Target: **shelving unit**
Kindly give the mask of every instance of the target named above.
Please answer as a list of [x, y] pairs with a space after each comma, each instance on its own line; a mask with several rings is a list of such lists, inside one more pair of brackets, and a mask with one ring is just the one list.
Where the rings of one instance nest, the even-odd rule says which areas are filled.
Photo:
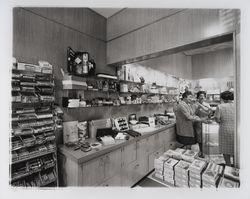
[[48, 73], [43, 73], [42, 66], [34, 66], [41, 69], [41, 72], [15, 69], [12, 70], [12, 116], [11, 121], [12, 131], [10, 137], [12, 160], [10, 164], [11, 173], [10, 180], [10, 184], [13, 186], [35, 187], [50, 186], [54, 187], [58, 185], [57, 153], [56, 144], [54, 113], [54, 79], [52, 71]]
[[[153, 92], [147, 92], [137, 91], [139, 92], [130, 91], [126, 92], [122, 91], [121, 86], [123, 84], [133, 85], [138, 86], [139, 90], [141, 90], [143, 85], [147, 85], [140, 82], [135, 82], [122, 80], [118, 80], [96, 77], [82, 77], [76, 76], [70, 75], [72, 76], [66, 76], [63, 81], [63, 85], [64, 97], [71, 99], [76, 99], [80, 97], [76, 95], [78, 91], [85, 93], [85, 99], [83, 100], [90, 101], [94, 99], [98, 99], [103, 98], [104, 100], [115, 101], [120, 100], [120, 97], [125, 98], [133, 96], [137, 98], [137, 97], [146, 96], [147, 99], [141, 102], [121, 103], [113, 105], [100, 105], [93, 104], [79, 108], [84, 108], [107, 106], [116, 106], [131, 105], [154, 104], [171, 103], [175, 101], [178, 94], [171, 93]], [[150, 97], [157, 97], [158, 95], [158, 100], [154, 99], [158, 102], [150, 102]], [[158, 88], [177, 89], [172, 87], [168, 88], [164, 86], [154, 85]], [[107, 83], [105, 91], [102, 86], [103, 81]], [[73, 84], [65, 85], [65, 81], [70, 81]], [[79, 107], [67, 107], [69, 108], [77, 108]], [[91, 85], [91, 88], [88, 88], [89, 84]], [[111, 83], [112, 89], [109, 88]], [[64, 108], [68, 106], [66, 106], [63, 104]]]

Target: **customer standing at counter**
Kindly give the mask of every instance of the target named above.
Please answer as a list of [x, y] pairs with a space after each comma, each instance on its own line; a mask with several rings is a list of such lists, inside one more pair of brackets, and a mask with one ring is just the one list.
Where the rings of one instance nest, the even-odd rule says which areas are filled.
[[[204, 91], [199, 91], [197, 94], [197, 100], [198, 100], [193, 106], [193, 107], [195, 111], [195, 115], [197, 115], [199, 117], [207, 117], [211, 114], [212, 110], [209, 104], [204, 101], [205, 98], [206, 100], [206, 92]], [[194, 128], [196, 140], [199, 145], [200, 150], [202, 151], [202, 122], [194, 122]]]
[[196, 140], [193, 126], [193, 122], [204, 122], [208, 121], [204, 118], [201, 118], [195, 115], [195, 111], [193, 109], [191, 104], [193, 99], [193, 94], [189, 91], [185, 91], [182, 95], [182, 99], [177, 105], [174, 109], [174, 110], [176, 117], [176, 123], [177, 137], [177, 141], [184, 145], [188, 148], [190, 149], [192, 145], [197, 143]]
[[220, 153], [222, 153], [225, 159], [227, 165], [231, 165], [230, 160], [231, 156], [232, 158], [234, 154], [234, 129], [235, 121], [234, 123], [235, 112], [233, 100], [234, 100], [234, 95], [232, 92], [228, 91], [223, 91], [220, 96], [224, 103], [218, 105], [215, 114], [215, 119], [219, 124], [219, 145]]

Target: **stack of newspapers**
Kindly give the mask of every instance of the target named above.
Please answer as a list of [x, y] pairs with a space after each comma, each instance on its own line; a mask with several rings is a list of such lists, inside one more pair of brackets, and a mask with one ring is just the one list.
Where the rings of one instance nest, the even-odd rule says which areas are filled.
[[202, 179], [201, 175], [204, 170], [205, 169], [207, 164], [206, 161], [196, 159], [191, 163], [190, 167], [189, 176], [189, 183], [190, 187], [196, 187], [198, 188], [202, 186]]
[[214, 163], [210, 162], [207, 167], [203, 174], [202, 173], [202, 177], [203, 187], [208, 187], [208, 188], [212, 187], [216, 187], [217, 185], [217, 183], [222, 173], [223, 169], [223, 167]]
[[175, 159], [171, 158], [168, 159], [168, 160], [164, 162], [164, 181], [165, 181], [170, 184], [174, 186], [175, 185], [174, 176], [174, 168], [175, 166], [179, 161]]
[[182, 160], [180, 161], [179, 161], [175, 167], [175, 185], [178, 187], [189, 187], [189, 171], [190, 163]]
[[170, 158], [167, 156], [163, 155], [158, 158], [154, 160], [155, 176], [156, 177], [162, 180], [164, 180], [164, 162], [168, 160]]
[[198, 156], [199, 152], [190, 150], [187, 150], [183, 153], [182, 158], [182, 159], [188, 162], [192, 163], [197, 156]]
[[239, 175], [239, 169], [237, 168], [226, 166], [225, 167], [224, 171], [224, 175], [221, 179], [219, 185], [219, 187], [228, 188], [235, 188], [239, 187], [240, 182]]

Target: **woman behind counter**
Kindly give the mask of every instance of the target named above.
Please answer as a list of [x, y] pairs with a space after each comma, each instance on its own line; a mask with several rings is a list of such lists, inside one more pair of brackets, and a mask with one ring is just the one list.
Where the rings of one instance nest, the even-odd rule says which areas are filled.
[[215, 119], [218, 124], [219, 122], [219, 145], [220, 153], [222, 153], [225, 159], [227, 165], [231, 165], [230, 160], [231, 156], [232, 158], [234, 154], [234, 127], [235, 123], [234, 119], [235, 115], [235, 110], [233, 101], [234, 99], [234, 95], [233, 93], [229, 91], [224, 91], [226, 92], [222, 92], [220, 96], [224, 103], [220, 104], [217, 108], [215, 114]]
[[192, 93], [189, 91], [185, 91], [182, 96], [182, 100], [174, 107], [174, 111], [176, 116], [176, 129], [177, 141], [184, 145], [185, 146], [190, 149], [191, 145], [196, 144], [197, 142], [195, 136], [193, 125], [193, 122], [207, 122], [207, 118], [199, 117], [196, 115], [192, 107], [192, 103], [193, 99]]
[[[204, 101], [205, 98], [206, 100], [206, 92], [204, 91], [200, 91], [198, 92], [197, 93], [197, 100], [198, 100], [193, 106], [193, 107], [195, 111], [195, 115], [202, 118], [204, 117], [208, 117], [212, 112], [212, 110], [209, 104]], [[196, 140], [199, 145], [200, 151], [202, 151], [202, 122], [194, 122], [194, 128], [196, 136]]]

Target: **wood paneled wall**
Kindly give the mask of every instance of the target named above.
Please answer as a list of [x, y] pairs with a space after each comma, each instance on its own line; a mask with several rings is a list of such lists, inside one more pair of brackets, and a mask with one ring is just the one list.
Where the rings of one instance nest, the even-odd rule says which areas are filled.
[[106, 26], [107, 28], [106, 22], [107, 20], [90, 9], [86, 8], [51, 8], [53, 7], [47, 8], [40, 8], [30, 7], [26, 9], [36, 14], [54, 21], [55, 22], [60, 23], [61, 25], [69, 27], [75, 30], [83, 33], [100, 40], [102, 41], [106, 41]]
[[[73, 10], [67, 11], [64, 9], [60, 10], [59, 8], [55, 10], [40, 8], [28, 10], [31, 8], [14, 8], [13, 13], [13, 56], [17, 58], [18, 61], [30, 63], [36, 63], [40, 60], [45, 60], [52, 64], [54, 68], [56, 91], [56, 100], [60, 102], [62, 94], [62, 86], [61, 79], [62, 81], [61, 67], [65, 72], [67, 68], [67, 47], [70, 46], [76, 50], [88, 51], [96, 63], [96, 72], [102, 72], [110, 74], [115, 74], [115, 69], [111, 67], [106, 67], [106, 42], [101, 40], [98, 35], [103, 34], [100, 38], [105, 38], [106, 34], [106, 24], [103, 17], [89, 11], [87, 8], [81, 8], [84, 15], [80, 15], [79, 9], [76, 9], [76, 13], [73, 17]], [[98, 27], [98, 23], [104, 23], [104, 25]], [[97, 15], [92, 19], [93, 14]], [[76, 24], [86, 24], [81, 26]], [[56, 22], [61, 18], [62, 21]], [[74, 29], [79, 27], [80, 30]], [[87, 17], [83, 17], [86, 15], [90, 15]], [[95, 21], [92, 25], [93, 19]], [[69, 11], [72, 14], [68, 14]]]
[[[107, 63], [112, 64], [131, 58], [135, 58], [141, 56], [158, 52], [202, 40], [231, 31], [235, 30], [237, 21], [236, 17], [235, 10], [228, 10], [231, 12], [224, 12], [224, 10], [214, 9], [186, 9], [161, 20], [156, 21], [137, 30], [123, 35], [122, 36], [112, 40], [107, 43]], [[116, 14], [112, 19], [112, 21], [117, 19], [117, 24], [120, 20], [118, 16], [124, 12]]]
[[191, 56], [186, 56], [182, 53], [179, 53], [175, 54], [167, 55], [159, 57], [136, 63], [137, 65], [146, 66], [167, 74], [169, 74], [186, 79], [192, 79], [192, 71], [191, 60]]
[[231, 48], [227, 48], [229, 49], [225, 49], [208, 53], [201, 54], [192, 56], [192, 73], [193, 77], [192, 79], [213, 78], [221, 78], [231, 76], [235, 76], [235, 68], [233, 54], [233, 49]]
[[128, 33], [142, 27], [150, 24], [156, 21], [174, 14], [182, 9], [171, 9], [149, 8], [126, 8], [122, 10], [122, 11], [115, 15], [108, 18], [107, 23], [107, 41], [111, 40], [115, 38]]

